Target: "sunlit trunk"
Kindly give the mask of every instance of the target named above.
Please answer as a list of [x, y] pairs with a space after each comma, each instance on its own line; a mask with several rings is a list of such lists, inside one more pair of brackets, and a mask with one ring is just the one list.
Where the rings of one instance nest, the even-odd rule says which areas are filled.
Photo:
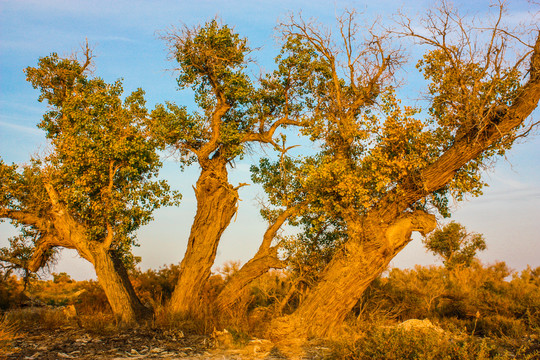
[[221, 313], [226, 313], [234, 303], [241, 299], [244, 288], [253, 281], [273, 268], [281, 268], [285, 267], [285, 263], [278, 258], [278, 251], [279, 245], [272, 246], [272, 243], [277, 233], [288, 219], [296, 213], [297, 207], [289, 207], [278, 216], [268, 227], [263, 237], [263, 240], [256, 254], [238, 271], [231, 277], [219, 295], [216, 302]]
[[92, 251], [92, 255], [94, 260], [94, 266], [98, 280], [105, 293], [114, 315], [122, 324], [130, 324], [135, 323], [150, 317], [152, 312], [142, 304], [136, 294], [130, 281], [124, 265], [121, 260], [116, 257], [114, 253], [100, 247]]
[[186, 253], [180, 267], [180, 274], [170, 302], [170, 310], [176, 314], [184, 314], [197, 311], [200, 304], [200, 293], [211, 272], [221, 235], [230, 223], [237, 209], [238, 194], [236, 189], [228, 183], [225, 161], [221, 161], [202, 171], [195, 190], [197, 201], [197, 210], [190, 234]]
[[[327, 267], [320, 282], [312, 289], [296, 311], [286, 319], [281, 319], [275, 322], [275, 327], [284, 327], [291, 331], [305, 335], [324, 336], [330, 334], [336, 327], [340, 325], [358, 301], [369, 284], [386, 269], [389, 263], [404, 247], [409, 242], [412, 231], [430, 232], [436, 225], [434, 216], [418, 211], [402, 217], [389, 226], [380, 225], [367, 228], [362, 228], [357, 232], [351, 232], [352, 236], [344, 247], [336, 254], [331, 262]], [[275, 329], [277, 333], [281, 329]]]
[[258, 253], [236, 273], [231, 278], [219, 295], [217, 299], [217, 305], [220, 311], [225, 312], [236, 302], [241, 298], [242, 290], [254, 280], [266, 273], [273, 268], [283, 268], [283, 263], [277, 259], [277, 254], [272, 252], [265, 253]]

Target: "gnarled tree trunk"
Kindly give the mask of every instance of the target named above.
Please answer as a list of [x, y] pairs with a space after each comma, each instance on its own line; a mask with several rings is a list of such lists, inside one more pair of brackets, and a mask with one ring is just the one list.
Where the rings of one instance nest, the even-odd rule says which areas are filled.
[[152, 311], [143, 305], [137, 296], [129, 279], [128, 274], [122, 261], [111, 251], [100, 246], [92, 252], [94, 262], [93, 263], [98, 280], [105, 293], [114, 315], [123, 324], [129, 324], [142, 321], [152, 316]]
[[200, 293], [211, 272], [221, 235], [230, 223], [237, 209], [238, 194], [236, 188], [229, 184], [227, 176], [226, 164], [224, 160], [219, 159], [206, 168], [202, 170], [195, 189], [197, 201], [197, 210], [190, 234], [186, 253], [180, 267], [180, 274], [170, 302], [170, 311], [175, 314], [185, 314], [197, 310], [200, 304]]
[[350, 239], [330, 263], [317, 286], [312, 290], [292, 316], [286, 321], [288, 326], [292, 326], [297, 334], [322, 336], [329, 333], [342, 322], [358, 301], [367, 287], [381, 272], [385, 270], [392, 258], [410, 241], [410, 237], [413, 231], [428, 232], [434, 229], [436, 225], [435, 217], [420, 210], [404, 215], [389, 226], [384, 224], [380, 225], [363, 226], [350, 231]]
[[292, 207], [287, 209], [277, 217], [277, 219], [269, 226], [264, 235], [262, 243], [254, 257], [247, 262], [241, 269], [232, 276], [218, 296], [217, 300], [217, 304], [220, 311], [225, 312], [236, 302], [241, 298], [242, 290], [250, 283], [273, 268], [282, 268], [286, 265], [278, 258], [278, 246], [271, 246], [274, 237], [285, 221], [296, 212], [296, 208]]
[[[457, 171], [498, 141], [510, 136], [536, 108], [540, 99], [540, 32], [530, 60], [529, 80], [519, 90], [516, 97], [501, 118], [494, 113], [484, 127], [473, 127], [460, 137], [434, 162], [399, 184], [382, 198], [376, 208], [362, 221], [346, 221], [349, 228], [349, 239], [341, 253], [337, 253], [326, 269], [321, 281], [310, 293], [294, 314], [287, 318], [278, 320], [274, 324], [274, 332], [284, 329], [285, 333], [302, 329], [311, 334], [322, 336], [327, 334], [342, 321], [371, 282], [387, 266], [390, 261], [408, 242], [411, 231], [416, 230], [427, 232], [435, 226], [434, 218], [430, 215], [417, 212], [407, 215], [406, 211], [412, 204], [448, 184], [454, 177]], [[359, 224], [358, 230], [350, 229]]]
[[[110, 249], [114, 236], [112, 226], [103, 242], [94, 242], [87, 237], [85, 227], [68, 214], [63, 204], [58, 201], [58, 194], [51, 185], [47, 184], [45, 186], [49, 194], [52, 205], [52, 211], [47, 220], [20, 216], [16, 217], [17, 220], [26, 224], [40, 227], [44, 231], [36, 242], [32, 257], [28, 265], [30, 271], [36, 271], [47, 262], [47, 258], [51, 253], [51, 249], [55, 247], [63, 247], [76, 250], [80, 256], [93, 264], [99, 282], [105, 293], [114, 315], [122, 324], [130, 324], [138, 322], [150, 316], [152, 312], [142, 305], [133, 288], [123, 263]], [[11, 214], [10, 218], [15, 218], [15, 214]]]
[[[35, 272], [47, 262], [47, 258], [51, 253], [51, 249], [55, 247], [64, 247], [76, 250], [80, 256], [89, 261], [94, 267], [99, 283], [103, 289], [114, 315], [121, 323], [126, 325], [139, 322], [148, 318], [152, 315], [152, 311], [143, 305], [136, 294], [130, 281], [125, 266], [115, 253], [108, 249], [107, 245], [99, 243], [90, 244], [80, 227], [70, 227], [69, 237], [61, 238], [58, 231], [54, 236], [47, 234], [37, 242], [31, 259], [27, 265], [28, 270]], [[66, 230], [65, 223], [57, 221], [55, 230]]]

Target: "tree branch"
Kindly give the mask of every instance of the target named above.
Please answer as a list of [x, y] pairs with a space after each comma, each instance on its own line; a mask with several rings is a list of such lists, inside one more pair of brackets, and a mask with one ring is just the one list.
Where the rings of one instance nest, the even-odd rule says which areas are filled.
[[49, 227], [49, 223], [42, 218], [28, 212], [16, 210], [9, 210], [4, 208], [0, 208], [0, 218], [5, 218], [13, 220], [21, 224], [25, 225], [32, 226], [39, 230], [47, 230]]
[[[382, 199], [377, 206], [377, 213], [382, 221], [389, 221], [415, 202], [429, 194], [443, 187], [452, 180], [458, 170], [470, 161], [476, 158], [491, 145], [512, 133], [515, 128], [522, 124], [525, 120], [536, 108], [540, 99], [540, 31], [530, 61], [529, 79], [526, 84], [522, 86], [512, 104], [502, 119], [491, 119], [488, 124], [480, 129], [473, 128], [464, 136], [459, 139], [432, 164], [415, 174], [410, 176]], [[498, 114], [492, 114], [493, 118]]]
[[219, 295], [217, 301], [219, 307], [223, 310], [227, 309], [237, 301], [241, 295], [241, 291], [246, 286], [272, 268], [283, 268], [285, 264], [277, 257], [278, 246], [271, 247], [272, 241], [279, 230], [285, 221], [298, 212], [299, 206], [294, 206], [287, 209], [277, 217], [277, 218], [267, 229], [263, 237], [262, 243], [259, 249], [252, 259], [249, 260], [239, 271], [234, 274]]
[[278, 127], [284, 125], [288, 125], [301, 126], [301, 122], [299, 121], [289, 119], [288, 116], [286, 116], [278, 120], [273, 123], [268, 130], [260, 133], [250, 133], [246, 134], [242, 140], [242, 142], [257, 142], [274, 144], [273, 136]]

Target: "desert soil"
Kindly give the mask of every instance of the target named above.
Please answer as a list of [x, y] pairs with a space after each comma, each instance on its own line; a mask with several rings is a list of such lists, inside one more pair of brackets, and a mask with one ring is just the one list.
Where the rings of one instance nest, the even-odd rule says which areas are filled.
[[106, 335], [91, 333], [75, 327], [64, 327], [52, 330], [35, 329], [26, 331], [13, 341], [5, 359], [45, 360], [60, 359], [93, 359], [97, 360], [114, 359], [118, 360], [137, 359], [198, 359], [221, 360], [232, 359], [237, 360], [254, 359], [325, 359], [329, 349], [313, 344], [289, 342], [277, 345], [267, 340], [261, 339], [253, 339], [241, 345], [234, 344], [231, 339], [224, 337], [214, 337], [190, 335], [185, 336], [181, 331], [170, 331], [158, 329], [135, 329], [127, 331], [121, 331]]

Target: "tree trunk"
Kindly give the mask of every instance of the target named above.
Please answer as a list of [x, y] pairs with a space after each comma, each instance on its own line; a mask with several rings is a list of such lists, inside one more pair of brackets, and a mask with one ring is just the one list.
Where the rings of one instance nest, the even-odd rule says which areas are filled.
[[232, 276], [218, 296], [217, 303], [219, 310], [226, 311], [236, 302], [241, 298], [242, 290], [250, 283], [265, 273], [272, 268], [282, 268], [286, 265], [278, 259], [278, 246], [271, 247], [272, 242], [283, 223], [296, 213], [297, 207], [290, 207], [280, 214], [273, 223], [271, 223], [264, 234], [262, 243], [254, 257], [247, 262], [241, 269]]
[[249, 261], [235, 274], [232, 277], [219, 294], [217, 300], [217, 304], [220, 311], [225, 312], [235, 303], [241, 298], [242, 292], [243, 289], [254, 280], [258, 278], [273, 268], [283, 268], [284, 266], [283, 262], [278, 259], [276, 251], [271, 251], [274, 253], [262, 254], [257, 253], [257, 255]]
[[229, 224], [237, 209], [238, 194], [236, 189], [228, 183], [226, 164], [223, 160], [216, 161], [210, 166], [202, 171], [197, 183], [195, 190], [197, 201], [197, 210], [190, 234], [186, 253], [180, 267], [180, 274], [170, 302], [170, 311], [175, 314], [183, 314], [197, 310], [200, 304], [200, 293], [203, 286], [211, 274], [211, 268], [214, 262], [219, 242], [222, 234]]
[[358, 301], [369, 284], [386, 269], [393, 257], [409, 242], [412, 231], [428, 232], [434, 229], [436, 225], [435, 217], [420, 211], [416, 211], [403, 216], [390, 225], [363, 226], [356, 231], [351, 232], [350, 239], [339, 253], [335, 255], [317, 286], [311, 291], [293, 315], [283, 320], [279, 320], [274, 324], [276, 335], [279, 331], [292, 332], [304, 335], [325, 336], [332, 332], [335, 327], [340, 325]]
[[151, 316], [152, 312], [141, 303], [134, 290], [122, 261], [109, 249], [115, 235], [111, 225], [107, 225], [107, 236], [100, 242], [94, 242], [88, 238], [85, 226], [75, 220], [59, 199], [58, 193], [50, 183], [43, 183], [51, 202], [51, 213], [46, 216], [16, 211], [9, 211], [0, 209], [0, 217], [9, 217], [21, 223], [36, 228], [39, 232], [39, 238], [35, 242], [32, 257], [26, 266], [29, 271], [36, 271], [48, 261], [52, 249], [56, 247], [62, 247], [76, 250], [80, 256], [93, 264], [99, 282], [105, 293], [114, 315], [121, 323], [128, 324], [134, 323]]
[[148, 318], [152, 315], [152, 311], [144, 306], [140, 301], [136, 294], [130, 281], [126, 270], [121, 260], [111, 251], [100, 246], [92, 252], [94, 262], [94, 266], [98, 280], [105, 293], [114, 315], [123, 324], [132, 324]]
[[[349, 231], [349, 239], [343, 248], [333, 259], [325, 270], [322, 279], [292, 316], [276, 320], [273, 325], [275, 335], [280, 336], [279, 332], [289, 333], [303, 329], [306, 334], [325, 335], [342, 322], [372, 280], [384, 270], [391, 260], [409, 241], [411, 231], [418, 230], [425, 232], [432, 230], [435, 225], [434, 217], [423, 212], [405, 213], [414, 203], [448, 184], [455, 176], [456, 172], [491, 146], [502, 140], [513, 141], [514, 132], [536, 108], [540, 99], [540, 31], [530, 60], [529, 79], [519, 90], [516, 97], [502, 118], [494, 113], [485, 126], [471, 128], [440, 156], [436, 161], [400, 182], [394, 189], [381, 198], [377, 206], [363, 219], [347, 220]], [[350, 230], [356, 226], [358, 230]]]

